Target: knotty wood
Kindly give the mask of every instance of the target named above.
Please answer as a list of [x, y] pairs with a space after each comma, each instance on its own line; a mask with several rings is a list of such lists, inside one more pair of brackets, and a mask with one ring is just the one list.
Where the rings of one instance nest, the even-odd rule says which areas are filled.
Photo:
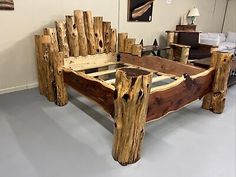
[[117, 30], [114, 28], [111, 29], [110, 45], [110, 52], [115, 53], [116, 53], [116, 49], [117, 37]]
[[125, 41], [128, 37], [128, 33], [119, 33], [118, 36], [118, 52], [123, 52], [121, 53], [125, 52]]
[[110, 46], [111, 32], [111, 22], [103, 22], [103, 35], [104, 47], [104, 51], [105, 53], [109, 53], [110, 52], [111, 44]]
[[83, 13], [84, 17], [85, 31], [87, 39], [88, 49], [88, 53], [89, 55], [93, 55], [96, 54], [95, 38], [94, 34], [94, 30], [93, 19], [92, 12], [90, 11], [86, 11]]
[[68, 97], [67, 90], [65, 86], [63, 75], [64, 56], [63, 52], [52, 52], [50, 55], [51, 60], [52, 58], [53, 64], [54, 74], [55, 82], [54, 86], [55, 100], [56, 105], [61, 106], [63, 106], [67, 104], [68, 102]]
[[133, 68], [125, 68], [117, 71], [116, 74], [116, 80], [114, 97], [115, 117], [114, 115], [115, 123], [114, 135], [113, 150], [113, 158], [117, 161], [122, 165], [134, 163], [140, 159], [141, 146], [143, 139], [145, 131], [145, 124], [148, 102], [149, 94], [150, 90], [150, 86], [152, 75], [150, 72]]
[[64, 53], [64, 57], [69, 57], [69, 46], [67, 38], [66, 26], [66, 22], [64, 21], [56, 21], [55, 23], [57, 32], [57, 36], [59, 45], [59, 51]]
[[171, 74], [181, 77], [184, 73], [186, 73], [190, 75], [194, 75], [202, 72], [206, 70], [204, 69], [190, 65], [186, 65], [178, 62], [168, 60], [160, 57], [148, 56], [144, 56], [140, 57], [122, 53], [121, 56], [121, 62], [127, 63], [139, 66], [157, 71], [164, 73]]
[[131, 54], [132, 52], [132, 47], [135, 43], [135, 39], [133, 38], [129, 38], [125, 39], [125, 51], [123, 52]]
[[154, 120], [157, 120], [163, 116], [170, 112], [175, 111], [181, 108], [187, 104], [197, 99], [199, 99], [211, 91], [212, 84], [214, 79], [214, 69], [209, 69], [197, 75], [193, 76], [190, 77], [189, 75], [185, 74], [185, 78], [184, 76], [173, 82], [167, 85], [157, 87], [155, 90], [151, 92], [148, 105], [147, 122]]
[[49, 35], [51, 38], [51, 51], [57, 51], [58, 53], [59, 49], [57, 35], [57, 33], [56, 28], [44, 28], [44, 35]]
[[212, 92], [205, 96], [203, 100], [202, 108], [210, 110], [215, 113], [222, 113], [224, 109], [225, 105], [226, 96], [227, 90], [227, 84], [230, 71], [230, 66], [232, 59], [232, 54], [228, 53], [218, 52], [213, 52], [211, 60], [211, 67], [215, 68], [215, 74], [214, 81], [212, 87]]
[[141, 57], [142, 53], [142, 45], [140, 44], [134, 44], [132, 47], [132, 55], [136, 55]]
[[93, 100], [103, 107], [105, 111], [112, 115], [113, 117], [114, 111], [114, 106], [113, 99], [114, 91], [112, 87], [102, 82], [97, 79], [90, 77], [83, 73], [77, 73], [65, 70], [64, 71], [64, 82], [73, 88], [78, 91], [82, 94]]
[[78, 57], [79, 55], [79, 48], [78, 33], [77, 28], [75, 22], [74, 16], [69, 15], [67, 16], [66, 17], [66, 24], [67, 32], [68, 42], [70, 50], [70, 56]]
[[167, 35], [167, 46], [170, 46], [170, 44], [174, 43], [175, 37], [175, 32], [173, 31], [166, 31]]
[[103, 53], [104, 51], [103, 33], [103, 27], [102, 23], [103, 21], [103, 17], [94, 17], [94, 30], [95, 36], [94, 34], [95, 38], [95, 48], [97, 53]]
[[75, 22], [77, 29], [78, 33], [79, 47], [80, 55], [83, 56], [87, 56], [88, 54], [88, 47], [87, 40], [85, 32], [85, 27], [84, 22], [83, 11], [81, 10], [75, 10], [74, 12]]

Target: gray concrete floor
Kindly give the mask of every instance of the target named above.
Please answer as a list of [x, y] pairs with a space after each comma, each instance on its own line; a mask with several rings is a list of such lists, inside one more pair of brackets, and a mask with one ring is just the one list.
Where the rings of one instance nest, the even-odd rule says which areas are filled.
[[111, 156], [112, 142], [112, 121], [106, 118], [110, 117], [105, 113], [96, 105], [72, 90], [70, 90], [70, 102], [65, 107], [58, 107], [52, 103], [48, 102], [43, 96], [40, 96], [37, 89], [18, 92], [10, 94], [0, 95], [0, 177], [116, 177], [228, 177], [235, 177], [236, 145], [236, 127], [235, 123], [236, 113], [236, 85], [229, 89], [227, 99], [225, 113], [218, 115], [200, 108], [202, 101], [197, 101], [182, 109], [175, 113], [169, 114], [162, 120], [148, 124], [146, 130], [141, 159], [138, 163], [124, 167], [115, 162]]

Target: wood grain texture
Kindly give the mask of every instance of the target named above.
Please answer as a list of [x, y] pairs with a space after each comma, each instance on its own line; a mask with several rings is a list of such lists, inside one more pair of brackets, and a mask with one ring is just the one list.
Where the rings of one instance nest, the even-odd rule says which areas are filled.
[[162, 86], [150, 95], [148, 107], [147, 122], [149, 121], [158, 119], [170, 112], [175, 111], [181, 108], [187, 104], [197, 99], [200, 99], [211, 91], [212, 85], [214, 78], [214, 69], [210, 69], [192, 78], [188, 75], [187, 74], [176, 81], [172, 83], [171, 82], [171, 87], [166, 86]]
[[140, 158], [141, 145], [144, 137], [145, 129], [145, 125], [147, 110], [151, 79], [153, 73], [135, 68], [125, 68], [117, 71], [116, 76], [116, 80], [114, 97], [115, 117], [114, 115], [115, 123], [114, 133], [113, 150], [113, 158], [117, 161], [122, 165], [132, 164], [139, 160]]
[[55, 83], [53, 84], [55, 96], [55, 104], [59, 106], [63, 106], [67, 104], [68, 102], [68, 97], [67, 90], [65, 86], [63, 75], [64, 56], [63, 52], [51, 52], [50, 55], [50, 57], [53, 62], [53, 64]]
[[110, 51], [111, 46], [110, 42], [111, 36], [111, 22], [103, 22], [103, 33], [104, 49], [104, 53], [109, 53]]
[[119, 33], [118, 36], [118, 52], [122, 52], [120, 53], [125, 52], [125, 41], [128, 37], [128, 33]]
[[106, 85], [101, 81], [92, 77], [90, 77], [83, 73], [78, 73], [72, 72], [68, 70], [64, 70], [63, 74], [65, 83], [67, 84], [82, 94], [86, 96], [96, 102], [101, 106], [103, 107], [106, 112], [113, 116], [114, 114], [114, 105], [113, 100], [114, 90], [110, 87]]
[[67, 34], [68, 42], [70, 50], [70, 56], [78, 57], [79, 55], [79, 48], [78, 33], [77, 28], [75, 22], [74, 16], [68, 16], [70, 15], [66, 16], [66, 22]]
[[180, 77], [185, 73], [187, 73], [189, 75], [194, 75], [202, 72], [205, 71], [204, 69], [190, 65], [186, 65], [178, 62], [168, 60], [160, 57], [152, 56], [144, 56], [140, 57], [122, 53], [121, 56], [121, 61], [127, 63], [134, 64], [132, 65], [137, 65], [143, 67], [161, 72], [175, 75]]
[[97, 54], [96, 53], [95, 39], [94, 30], [93, 19], [92, 12], [90, 11], [85, 11], [84, 13], [83, 11], [84, 19], [85, 29], [85, 33], [87, 38], [88, 50], [88, 54], [91, 55]]
[[64, 53], [64, 57], [67, 57], [65, 58], [69, 57], [69, 46], [67, 37], [66, 22], [64, 21], [56, 21], [55, 23], [57, 32], [57, 36], [59, 45], [59, 51]]
[[110, 45], [110, 52], [115, 53], [116, 53], [116, 49], [117, 37], [117, 30], [114, 28], [111, 29]]
[[131, 54], [132, 52], [132, 47], [135, 43], [136, 39], [132, 38], [129, 38], [125, 39], [125, 51], [123, 52]]
[[57, 35], [57, 33], [56, 28], [44, 28], [43, 32], [44, 30], [44, 35], [49, 35], [51, 38], [51, 51], [54, 52], [52, 51], [57, 51], [58, 53], [59, 49]]
[[103, 23], [103, 17], [94, 17], [94, 27], [95, 45], [96, 53], [100, 54], [104, 52], [104, 48], [103, 35], [103, 26], [102, 21]]
[[212, 92], [205, 96], [203, 100], [202, 108], [209, 110], [212, 110], [212, 112], [217, 113], [222, 113], [224, 109], [225, 105], [226, 96], [227, 90], [227, 84], [230, 71], [230, 66], [233, 56], [233, 55], [229, 53], [219, 52], [213, 52], [211, 60], [211, 67], [215, 68], [215, 72], [214, 81], [212, 87]]
[[85, 27], [84, 22], [83, 11], [79, 10], [75, 10], [74, 12], [75, 22], [77, 29], [78, 33], [79, 47], [80, 55], [83, 56], [87, 56], [88, 54], [88, 47], [87, 40], [85, 32]]

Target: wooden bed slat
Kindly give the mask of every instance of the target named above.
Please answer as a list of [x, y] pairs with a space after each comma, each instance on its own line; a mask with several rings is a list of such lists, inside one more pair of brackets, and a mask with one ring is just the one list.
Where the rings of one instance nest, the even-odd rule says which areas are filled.
[[152, 79], [152, 83], [153, 83], [161, 81], [168, 79], [171, 79], [171, 77], [167, 76], [156, 76], [158, 77], [153, 77]]

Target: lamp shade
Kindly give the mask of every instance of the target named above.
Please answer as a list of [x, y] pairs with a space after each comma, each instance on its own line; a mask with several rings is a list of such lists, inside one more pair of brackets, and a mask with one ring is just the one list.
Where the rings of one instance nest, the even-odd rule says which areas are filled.
[[201, 15], [200, 14], [198, 8], [195, 7], [190, 10], [188, 16], [190, 17], [194, 17], [192, 16], [196, 17]]

